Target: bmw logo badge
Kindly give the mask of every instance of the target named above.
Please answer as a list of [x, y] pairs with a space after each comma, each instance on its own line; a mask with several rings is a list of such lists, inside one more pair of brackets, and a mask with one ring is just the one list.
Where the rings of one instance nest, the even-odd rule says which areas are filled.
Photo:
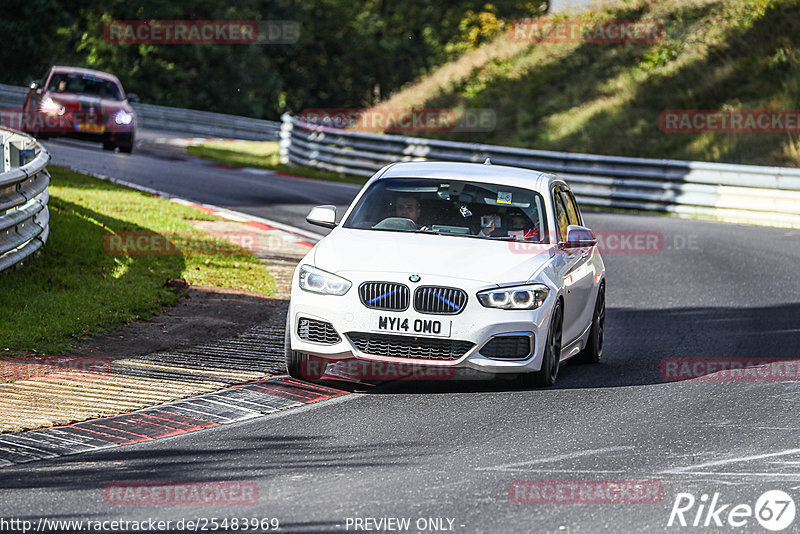
[[410, 281], [415, 283], [420, 281], [421, 277], [418, 275], [414, 274], [408, 277]]

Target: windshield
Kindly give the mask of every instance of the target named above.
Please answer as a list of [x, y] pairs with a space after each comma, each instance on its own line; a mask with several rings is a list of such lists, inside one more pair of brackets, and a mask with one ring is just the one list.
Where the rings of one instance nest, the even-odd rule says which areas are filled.
[[543, 198], [539, 193], [530, 190], [500, 185], [452, 180], [438, 180], [411, 178], [391, 178], [374, 182], [361, 198], [345, 222], [343, 227], [370, 230], [433, 233], [475, 238], [545, 243], [548, 236]]
[[107, 98], [115, 100], [121, 100], [122, 98], [118, 85], [112, 81], [85, 74], [54, 73], [50, 80], [47, 90], [53, 92], [65, 92], [95, 95], [103, 98]]

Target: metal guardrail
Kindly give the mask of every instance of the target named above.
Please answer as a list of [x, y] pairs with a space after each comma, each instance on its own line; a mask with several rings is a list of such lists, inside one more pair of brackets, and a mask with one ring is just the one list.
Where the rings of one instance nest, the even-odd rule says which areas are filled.
[[777, 226], [800, 227], [800, 169], [595, 155], [557, 152], [348, 131], [313, 125], [284, 113], [281, 130], [281, 159], [283, 163], [308, 166], [355, 176], [369, 176], [387, 164], [399, 161], [453, 161], [482, 163], [488, 157], [493, 164], [514, 166], [559, 174], [569, 181], [579, 201], [585, 205], [672, 213], [680, 215], [709, 217], [730, 222], [753, 223]]
[[0, 109], [5, 109], [9, 108], [18, 109], [23, 106], [28, 90], [26, 87], [13, 86], [11, 85], [0, 84]]
[[[132, 105], [137, 113], [139, 126], [150, 129], [180, 132], [217, 137], [254, 140], [277, 140], [280, 129], [280, 122], [195, 110], [137, 103]], [[24, 87], [0, 84], [0, 109], [22, 109], [28, 89]]]
[[2, 147], [2, 161], [0, 161], [0, 271], [19, 263], [40, 249], [45, 243], [49, 235], [48, 186], [51, 178], [45, 167], [50, 159], [50, 154], [29, 135], [0, 127], [0, 147]]
[[185, 132], [202, 135], [225, 138], [255, 140], [277, 140], [280, 129], [280, 122], [194, 110], [144, 104], [132, 104], [138, 116], [139, 125], [146, 128], [169, 131]]

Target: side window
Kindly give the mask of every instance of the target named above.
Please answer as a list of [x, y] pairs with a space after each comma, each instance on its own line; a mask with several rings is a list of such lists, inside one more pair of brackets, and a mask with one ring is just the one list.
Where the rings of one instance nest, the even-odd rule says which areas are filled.
[[560, 188], [560, 196], [566, 209], [568, 220], [570, 225], [581, 225], [581, 220], [580, 213], [576, 204], [574, 198], [569, 190], [565, 188]]
[[568, 217], [563, 201], [559, 192], [558, 188], [554, 188], [552, 193], [555, 210], [555, 215], [558, 232], [558, 241], [566, 241], [567, 228], [570, 223]]

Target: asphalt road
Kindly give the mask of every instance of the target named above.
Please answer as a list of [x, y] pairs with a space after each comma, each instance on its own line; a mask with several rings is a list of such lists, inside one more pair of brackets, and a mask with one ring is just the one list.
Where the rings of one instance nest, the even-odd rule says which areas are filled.
[[[799, 383], [759, 378], [734, 381], [664, 381], [659, 369], [667, 358], [797, 358], [800, 341], [800, 232], [647, 216], [591, 212], [584, 215], [591, 227], [607, 236], [643, 231], [663, 235], [661, 250], [606, 254], [608, 291], [607, 342], [603, 362], [594, 366], [566, 365], [554, 389], [522, 391], [512, 382], [393, 383], [276, 415], [158, 441], [1, 469], [0, 474], [0, 518], [109, 520], [154, 518], [165, 520], [236, 517], [279, 518], [282, 532], [354, 531], [355, 518], [410, 518], [410, 531], [435, 531], [431, 525], [459, 532], [540, 532], [729, 531], [728, 514], [738, 503], [753, 506], [765, 490], [784, 490], [797, 501], [800, 496]], [[128, 157], [60, 145], [53, 151], [55, 164], [67, 158], [126, 173], [123, 177], [195, 198], [290, 222], [309, 205], [326, 202], [342, 203], [353, 190], [329, 184], [259, 178], [231, 178], [226, 172], [135, 156]], [[104, 501], [104, 486], [121, 481], [177, 482], [218, 480], [251, 481], [259, 486], [256, 504], [219, 506], [124, 506]], [[647, 480], [664, 490], [655, 503], [607, 504], [519, 504], [510, 501], [509, 485], [518, 481], [586, 481], [628, 481]], [[715, 493], [723, 528], [707, 527], [666, 527], [679, 492], [692, 494], [698, 501], [683, 517], [691, 525], [706, 494], [701, 526]], [[738, 531], [766, 532], [754, 517], [748, 517]], [[441, 525], [427, 519], [444, 518]]]
[[[341, 215], [360, 188], [354, 185], [327, 182], [321, 185], [317, 180], [284, 177], [268, 171], [247, 172], [208, 165], [197, 159], [182, 160], [140, 151], [129, 154], [103, 152], [100, 144], [58, 139], [43, 143], [52, 155], [52, 163], [95, 174], [105, 175], [203, 203], [212, 204], [285, 223], [319, 234], [327, 233], [322, 228], [306, 224], [305, 217], [313, 203], [337, 205]], [[145, 131], [139, 131], [137, 143], [161, 136], [170, 136], [174, 134]]]

